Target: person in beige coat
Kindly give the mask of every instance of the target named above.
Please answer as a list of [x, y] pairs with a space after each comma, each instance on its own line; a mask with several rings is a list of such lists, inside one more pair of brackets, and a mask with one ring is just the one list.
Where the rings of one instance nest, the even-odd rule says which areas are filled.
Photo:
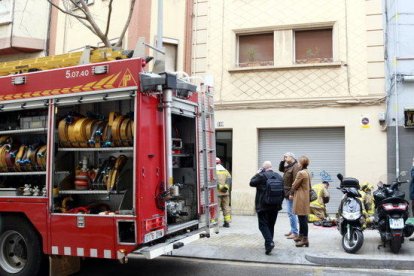
[[295, 180], [292, 185], [289, 198], [293, 200], [293, 212], [298, 216], [299, 224], [299, 236], [293, 240], [296, 242], [296, 247], [309, 246], [308, 235], [308, 222], [307, 218], [310, 213], [310, 174], [307, 168], [309, 164], [309, 160], [307, 156], [302, 156], [299, 160], [299, 165], [301, 166], [301, 170], [297, 174]]

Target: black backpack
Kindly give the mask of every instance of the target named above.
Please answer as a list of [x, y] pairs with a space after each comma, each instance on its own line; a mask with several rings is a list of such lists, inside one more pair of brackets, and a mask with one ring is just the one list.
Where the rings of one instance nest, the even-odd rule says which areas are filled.
[[278, 175], [275, 172], [269, 179], [265, 172], [264, 174], [263, 174], [266, 180], [266, 185], [264, 193], [263, 202], [264, 204], [271, 205], [281, 205], [284, 198], [284, 191], [283, 178]]

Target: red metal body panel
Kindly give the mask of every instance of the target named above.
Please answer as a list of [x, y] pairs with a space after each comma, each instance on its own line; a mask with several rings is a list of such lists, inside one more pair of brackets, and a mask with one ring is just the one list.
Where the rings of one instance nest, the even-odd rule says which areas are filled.
[[28, 198], [21, 197], [16, 198], [0, 198], [0, 208], [1, 212], [6, 213], [8, 212], [13, 213], [20, 213], [24, 214], [38, 231], [42, 238], [43, 249], [45, 253], [48, 246], [48, 233], [47, 216], [48, 218], [47, 209], [47, 198], [40, 198], [26, 197]]
[[138, 142], [136, 149], [136, 196], [137, 202], [136, 207], [138, 219], [137, 223], [138, 233], [137, 242], [142, 244], [144, 235], [155, 229], [145, 230], [145, 220], [164, 215], [164, 211], [158, 208], [156, 202], [156, 197], [160, 190], [160, 185], [165, 185], [164, 175], [163, 156], [164, 149], [160, 145], [164, 145], [163, 130], [163, 112], [157, 109], [159, 102], [155, 96], [151, 96], [140, 94], [137, 96], [139, 112], [135, 116], [136, 121], [139, 122], [138, 129], [139, 129]]
[[[134, 220], [130, 217], [125, 218], [119, 217], [108, 216], [74, 215], [61, 215], [57, 214], [51, 216], [51, 222], [50, 229], [52, 242], [51, 242], [50, 254], [78, 256], [113, 259], [117, 258], [117, 254], [120, 249], [127, 253], [131, 252], [136, 246], [130, 245], [118, 245], [116, 223], [117, 220]], [[80, 229], [77, 225], [77, 218], [80, 216], [84, 218], [85, 227]]]
[[[0, 101], [20, 100], [42, 98], [50, 98], [75, 93], [81, 93], [122, 88], [134, 87], [138, 86], [138, 75], [142, 70], [142, 59], [128, 59], [122, 60], [69, 67], [58, 69], [0, 77]], [[93, 66], [108, 65], [109, 69], [108, 73], [100, 75], [93, 75]], [[13, 85], [11, 80], [17, 76], [26, 76], [26, 83], [22, 85]]]

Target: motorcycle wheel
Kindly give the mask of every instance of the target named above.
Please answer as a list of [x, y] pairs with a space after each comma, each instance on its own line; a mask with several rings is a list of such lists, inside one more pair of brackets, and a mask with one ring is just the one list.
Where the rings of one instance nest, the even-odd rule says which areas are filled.
[[344, 249], [347, 253], [355, 253], [362, 247], [364, 239], [363, 233], [359, 230], [354, 230], [351, 234], [350, 240], [349, 238], [348, 240], [347, 234], [343, 235], [342, 240], [342, 245]]
[[391, 251], [396, 254], [399, 252], [401, 247], [402, 241], [403, 238], [401, 237], [393, 237], [390, 242]]

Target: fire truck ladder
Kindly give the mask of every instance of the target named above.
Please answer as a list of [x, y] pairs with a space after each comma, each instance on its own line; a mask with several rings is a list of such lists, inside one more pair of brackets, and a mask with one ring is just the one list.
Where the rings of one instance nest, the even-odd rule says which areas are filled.
[[110, 48], [93, 48], [88, 46], [82, 51], [69, 53], [58, 55], [41, 57], [0, 63], [0, 76], [4, 76], [12, 74], [17, 74], [52, 69], [73, 66], [83, 64], [94, 63], [114, 60], [119, 59], [124, 59], [130, 57], [132, 51], [126, 51]]
[[202, 88], [201, 105], [201, 126], [203, 134], [202, 137], [202, 147], [201, 151], [203, 158], [203, 182], [204, 202], [203, 207], [205, 215], [206, 223], [209, 229], [214, 227], [217, 234], [219, 228], [218, 221], [218, 209], [217, 186], [216, 167], [215, 163], [216, 153], [215, 139], [214, 122], [214, 101], [211, 87], [206, 86]]

